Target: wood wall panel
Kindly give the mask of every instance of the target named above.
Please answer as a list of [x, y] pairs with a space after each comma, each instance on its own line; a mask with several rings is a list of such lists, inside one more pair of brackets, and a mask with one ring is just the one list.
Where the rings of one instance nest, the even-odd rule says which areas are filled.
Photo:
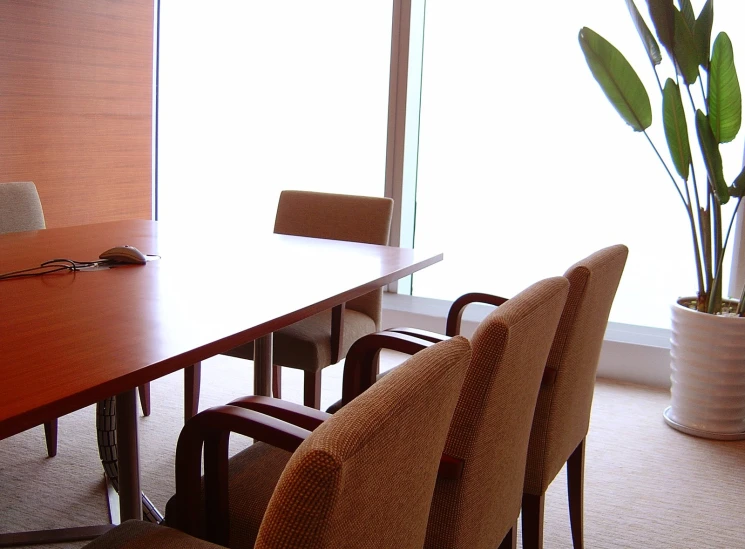
[[0, 0], [0, 182], [31, 180], [37, 184], [48, 228], [131, 218], [151, 219], [152, 205], [152, 113], [154, 18], [153, 0]]

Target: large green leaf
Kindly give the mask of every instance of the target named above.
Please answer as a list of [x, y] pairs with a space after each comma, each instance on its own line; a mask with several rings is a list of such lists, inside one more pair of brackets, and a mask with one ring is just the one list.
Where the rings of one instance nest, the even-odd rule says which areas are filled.
[[688, 28], [693, 31], [695, 24], [696, 19], [694, 13], [690, 0], [678, 0], [678, 4], [681, 12], [684, 17], [685, 22]]
[[678, 173], [684, 180], [688, 180], [691, 161], [691, 153], [686, 120], [679, 87], [673, 80], [668, 78], [665, 84], [663, 95], [663, 120], [666, 139], [675, 168]]
[[721, 204], [727, 203], [730, 197], [728, 188], [724, 179], [721, 154], [719, 150], [719, 144], [716, 140], [706, 115], [699, 109], [696, 113], [696, 129], [701, 150], [707, 170], [709, 181], [713, 191]]
[[684, 17], [680, 11], [674, 10], [675, 30], [675, 38], [674, 43], [675, 59], [679, 71], [687, 85], [693, 85], [698, 77], [699, 58], [692, 28], [689, 28]]
[[713, 0], [707, 0], [696, 21], [694, 31], [694, 35], [699, 56], [699, 63], [704, 69], [708, 71], [709, 67], [710, 46], [713, 21]]
[[676, 10], [673, 4], [673, 0], [648, 0], [648, 6], [650, 15], [658, 37], [660, 41], [666, 49], [671, 58], [673, 58], [675, 31], [675, 21], [674, 14]]
[[727, 34], [723, 32], [717, 36], [714, 44], [709, 75], [708, 95], [707, 99], [711, 126], [714, 136], [719, 143], [726, 143], [732, 141], [740, 130], [742, 113], [741, 92], [734, 62], [734, 56], [731, 42]]
[[636, 131], [644, 131], [652, 124], [652, 112], [648, 94], [637, 74], [623, 55], [611, 44], [601, 36], [585, 26], [579, 33], [579, 42], [591, 72], [612, 104], [624, 120]]
[[662, 57], [658, 43], [637, 8], [633, 0], [626, 0], [626, 4], [638, 33], [643, 43], [651, 63], [656, 66], [661, 63]]

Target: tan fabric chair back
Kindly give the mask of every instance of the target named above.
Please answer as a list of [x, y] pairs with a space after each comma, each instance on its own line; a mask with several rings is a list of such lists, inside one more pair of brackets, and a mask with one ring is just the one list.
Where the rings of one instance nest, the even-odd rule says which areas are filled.
[[457, 337], [424, 350], [415, 355], [317, 428], [291, 457], [280, 478], [263, 518], [255, 547], [262, 549], [337, 549], [341, 548], [420, 549], [424, 541], [427, 520], [441, 454], [470, 357], [469, 343], [465, 338]]
[[45, 221], [42, 207], [37, 190], [33, 182], [14, 182], [0, 184], [0, 234], [43, 229], [45, 228]]
[[628, 254], [628, 248], [623, 245], [615, 245], [598, 251], [569, 268], [564, 276], [570, 281], [570, 293], [548, 359], [546, 367], [554, 381], [541, 387], [531, 436], [524, 492], [541, 495], [588, 432], [596, 373], [602, 344], [610, 311]]
[[[384, 245], [388, 244], [393, 208], [393, 200], [389, 198], [290, 190], [286, 190], [281, 193], [277, 209], [274, 232], [280, 234], [339, 240]], [[377, 330], [381, 329], [382, 303], [382, 288], [346, 303], [347, 308], [363, 312], [375, 321]], [[341, 268], [344, 266], [329, 266]]]
[[481, 323], [472, 337], [472, 358], [446, 443], [445, 453], [464, 460], [463, 475], [458, 479], [438, 479], [429, 520], [425, 547], [446, 549], [493, 549], [499, 546], [505, 534], [514, 524], [520, 512], [526, 454], [534, 409], [545, 363], [567, 295], [569, 283], [564, 277], [554, 277], [539, 282], [529, 287], [489, 314]]

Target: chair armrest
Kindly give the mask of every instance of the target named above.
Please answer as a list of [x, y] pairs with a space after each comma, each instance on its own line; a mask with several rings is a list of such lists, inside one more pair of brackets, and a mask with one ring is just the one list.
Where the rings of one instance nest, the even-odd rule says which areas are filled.
[[384, 331], [364, 336], [359, 339], [350, 347], [345, 360], [342, 385], [342, 399], [341, 406], [345, 405], [367, 389], [375, 382], [377, 371], [377, 363], [376, 359], [380, 350], [387, 349], [413, 355], [417, 352], [432, 345], [432, 342], [417, 338], [410, 335], [394, 332]]
[[446, 335], [451, 336], [458, 335], [460, 331], [462, 314], [466, 306], [473, 303], [483, 303], [496, 306], [502, 305], [509, 300], [506, 298], [484, 293], [468, 293], [461, 296], [454, 301], [449, 310], [446, 322]]
[[388, 328], [386, 331], [405, 334], [435, 343], [449, 339], [449, 336], [421, 329], [408, 327]]
[[256, 411], [310, 431], [312, 431], [332, 415], [331, 414], [295, 403], [275, 398], [263, 396], [250, 395], [229, 402], [228, 405], [235, 406]]
[[[188, 420], [179, 436], [176, 452], [176, 493], [175, 500], [180, 508], [177, 515], [183, 518], [183, 523], [172, 525], [187, 533], [201, 537], [222, 545], [226, 545], [229, 531], [228, 494], [228, 445], [230, 432], [235, 432], [292, 452], [306, 439], [310, 431], [255, 411], [235, 406], [225, 405], [207, 409]], [[204, 447], [204, 508], [201, 504], [201, 465], [202, 447]], [[206, 511], [205, 521], [206, 533], [199, 532], [201, 522], [199, 514], [203, 507]]]

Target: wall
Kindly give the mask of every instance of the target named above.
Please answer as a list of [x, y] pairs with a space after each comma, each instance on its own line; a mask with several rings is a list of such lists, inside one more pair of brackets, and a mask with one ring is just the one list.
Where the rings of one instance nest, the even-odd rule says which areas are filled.
[[43, 1], [3, 0], [0, 6], [0, 182], [34, 180], [39, 191], [48, 228], [131, 218], [152, 218], [152, 100], [154, 15], [153, 0], [49, 0]]

